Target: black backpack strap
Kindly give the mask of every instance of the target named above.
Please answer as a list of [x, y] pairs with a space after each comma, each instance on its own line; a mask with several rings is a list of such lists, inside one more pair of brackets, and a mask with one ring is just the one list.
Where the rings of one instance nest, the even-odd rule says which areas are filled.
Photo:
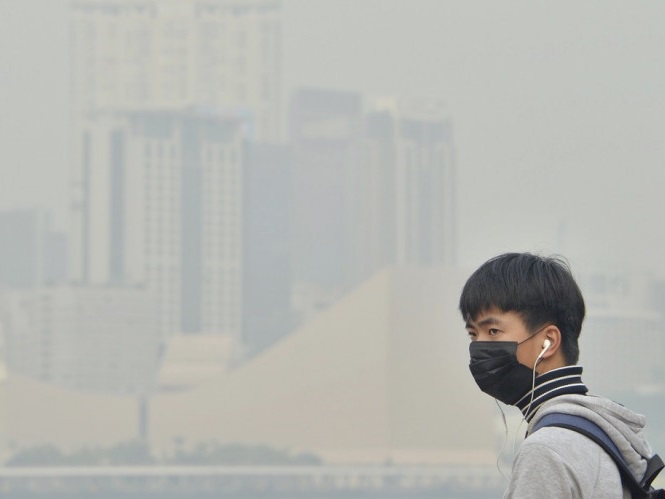
[[648, 494], [652, 482], [660, 471], [665, 467], [661, 458], [656, 454], [648, 460], [646, 472], [642, 480], [638, 481], [633, 475], [626, 461], [610, 437], [597, 425], [584, 417], [562, 413], [549, 413], [542, 417], [533, 428], [532, 433], [543, 427], [552, 426], [560, 427], [572, 430], [582, 434], [594, 441], [612, 457], [618, 468], [625, 485], [629, 487], [632, 493], [643, 496]]
[[654, 454], [647, 462], [647, 468], [643, 479], [640, 484], [643, 488], [644, 487], [648, 488], [656, 477], [665, 466], [665, 464], [658, 454]]

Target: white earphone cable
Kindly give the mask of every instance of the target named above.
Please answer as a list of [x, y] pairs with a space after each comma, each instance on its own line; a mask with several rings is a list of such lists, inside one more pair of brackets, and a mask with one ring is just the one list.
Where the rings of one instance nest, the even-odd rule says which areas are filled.
[[531, 394], [529, 402], [526, 408], [523, 412], [523, 417], [521, 418], [518, 426], [513, 437], [513, 443], [512, 454], [515, 455], [516, 451], [516, 446], [517, 438], [522, 424], [525, 420], [527, 414], [528, 414], [533, 402], [535, 393], [535, 388], [536, 368], [545, 353], [549, 347], [549, 344], [545, 344], [548, 345], [541, 351], [536, 360], [532, 372], [532, 379]]

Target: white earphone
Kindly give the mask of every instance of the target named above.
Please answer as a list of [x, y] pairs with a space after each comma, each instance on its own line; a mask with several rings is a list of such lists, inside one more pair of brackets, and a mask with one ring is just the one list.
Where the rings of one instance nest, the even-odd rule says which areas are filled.
[[[546, 339], [543, 344], [542, 350], [539, 354], [536, 359], [536, 366], [543, 356], [549, 348], [551, 345], [551, 341], [548, 339]], [[534, 366], [534, 373], [535, 371], [535, 364]]]

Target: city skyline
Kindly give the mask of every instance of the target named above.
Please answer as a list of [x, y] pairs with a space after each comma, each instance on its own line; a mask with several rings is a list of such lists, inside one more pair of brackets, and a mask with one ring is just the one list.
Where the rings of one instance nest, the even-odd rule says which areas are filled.
[[[10, 401], [6, 423], [20, 448], [51, 441], [60, 446], [111, 445], [136, 437], [160, 450], [181, 442], [214, 441], [315, 450], [331, 462], [470, 462], [476, 457], [491, 465], [505, 432], [492, 401], [476, 390], [468, 370], [467, 336], [456, 306], [464, 277], [485, 259], [508, 250], [564, 255], [586, 298], [588, 312], [580, 342], [591, 391], [626, 401], [648, 416], [656, 444], [665, 445], [665, 435], [655, 423], [662, 410], [665, 295], [664, 148], [665, 70], [659, 62], [665, 4], [630, 6], [617, 0], [538, 4], [517, 0], [499, 4], [446, 0], [38, 0], [32, 4], [0, 0], [8, 15], [0, 17], [0, 144], [0, 330], [10, 375], [0, 396]], [[625, 374], [626, 359], [638, 359], [641, 368]], [[9, 440], [0, 417], [0, 449]]]
[[[69, 291], [72, 310], [94, 308], [100, 318], [131, 315], [131, 301], [121, 299], [125, 287], [129, 296], [137, 286], [145, 288], [146, 320], [157, 327], [156, 337], [135, 339], [160, 355], [174, 334], [211, 333], [232, 337], [238, 362], [261, 351], [383, 269], [394, 265], [449, 266], [455, 262], [455, 164], [453, 124], [440, 99], [388, 97], [369, 102], [360, 94], [305, 88], [296, 92], [286, 114], [294, 140], [280, 143], [282, 113], [275, 97], [281, 85], [280, 3], [272, 0], [191, 2], [117, 1], [81, 0], [70, 4], [71, 95], [69, 99], [70, 223], [65, 237], [66, 267], [60, 268], [62, 291], [43, 291], [55, 303]], [[38, 378], [66, 385], [70, 366], [56, 364], [49, 358], [61, 349], [77, 350], [57, 318], [41, 312], [39, 305], [12, 306], [9, 295], [5, 314], [10, 364]], [[93, 293], [101, 286], [116, 287], [118, 309], [86, 305], [85, 289]], [[24, 243], [25, 249], [38, 253], [29, 260], [16, 253], [8, 264], [39, 268], [47, 261], [44, 243]], [[34, 281], [24, 303], [39, 302], [39, 288], [49, 281]], [[87, 362], [90, 378], [99, 377], [95, 367], [106, 363], [101, 352], [97, 362]], [[261, 78], [263, 92], [249, 92], [250, 80]], [[213, 65], [214, 82], [207, 81], [205, 61]], [[108, 365], [122, 366], [112, 348]], [[33, 361], [24, 343], [32, 341], [36, 348]], [[17, 226], [5, 236], [23, 235], [24, 229]], [[281, 235], [270, 228], [266, 218], [281, 228]], [[89, 333], [103, 338], [107, 333], [100, 329]], [[228, 81], [239, 78], [247, 81], [228, 86]], [[31, 315], [44, 318], [44, 324], [32, 320]]]
[[[576, 8], [576, 16], [567, 16], [570, 7], [513, 2], [502, 6], [482, 6], [473, 3], [418, 1], [418, 9], [411, 9], [399, 2], [382, 3], [381, 16], [371, 18], [378, 5], [371, 0], [352, 7], [347, 0], [333, 2], [287, 0], [282, 2], [284, 43], [284, 100], [299, 85], [357, 91], [367, 96], [386, 94], [420, 94], [441, 96], [455, 120], [459, 199], [491, 199], [500, 196], [502, 216], [490, 214], [476, 202], [459, 204], [460, 262], [471, 268], [489, 256], [513, 248], [566, 254], [574, 265], [630, 266], [663, 272], [658, 249], [663, 245], [657, 215], [662, 209], [655, 187], [659, 185], [662, 151], [658, 137], [664, 125], [658, 112], [664, 75], [660, 65], [650, 64], [662, 33], [654, 25], [664, 7], [657, 5], [637, 5], [624, 17], [622, 2], [592, 2]], [[0, 187], [1, 207], [40, 207], [54, 210], [58, 230], [66, 227], [68, 141], [62, 133], [68, 125], [68, 35], [66, 2], [58, 0], [39, 4], [49, 20], [47, 27], [17, 3], [9, 10], [16, 22], [2, 30], [8, 41], [0, 54], [8, 71], [3, 78], [3, 107], [8, 114], [3, 126], [3, 175], [16, 188]], [[37, 80], [30, 77], [35, 63], [54, 78]], [[347, 22], [348, 41], [329, 42]], [[492, 241], [489, 247], [476, 232], [485, 223]], [[644, 241], [638, 258], [630, 258], [633, 240]], [[34, 134], [43, 138], [44, 148], [27, 147]], [[353, 42], [363, 30], [371, 34], [353, 50]], [[400, 35], [410, 25], [420, 26], [413, 36]], [[552, 192], [548, 203], [541, 203], [539, 192]], [[343, 14], [353, 7], [356, 21], [350, 22]], [[46, 182], [28, 187], [37, 174]], [[46, 159], [57, 162], [52, 169], [41, 166]], [[375, 70], [367, 71], [362, 61], [371, 62]], [[594, 225], [593, 238], [585, 228]], [[629, 164], [631, 175], [622, 176]], [[317, 49], [327, 57], [316, 57]]]

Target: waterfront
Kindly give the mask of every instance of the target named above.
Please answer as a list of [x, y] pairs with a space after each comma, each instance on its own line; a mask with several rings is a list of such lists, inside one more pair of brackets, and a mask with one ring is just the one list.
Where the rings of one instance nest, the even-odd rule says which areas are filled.
[[400, 467], [396, 466], [364, 467], [313, 466], [303, 467], [228, 467], [180, 466], [176, 467], [72, 467], [50, 468], [0, 468], [0, 497], [11, 499], [182, 499], [186, 498], [203, 499], [213, 498], [232, 499], [421, 499], [439, 498], [460, 499], [483, 499], [498, 496], [501, 485], [490, 469], [479, 467]]
[[390, 499], [491, 499], [501, 496], [502, 490], [479, 493], [458, 491], [454, 492], [444, 490], [427, 493], [394, 495], [378, 494], [361, 495], [349, 494], [344, 495], [336, 494], [302, 495], [241, 495], [227, 496], [212, 491], [205, 494], [189, 495], [165, 493], [148, 493], [118, 494], [113, 492], [100, 490], [96, 492], [64, 493], [41, 492], [27, 493], [13, 493], [2, 497], [9, 499], [144, 499], [211, 499], [215, 498], [220, 499], [377, 499], [381, 498]]
[[6, 499], [158, 499], [263, 499], [493, 499], [501, 496], [502, 490], [498, 490], [479, 492], [472, 492], [441, 490], [435, 490], [425, 493], [406, 494], [402, 493], [398, 495], [393, 494], [379, 493], [360, 495], [356, 494], [324, 493], [312, 495], [274, 494], [252, 495], [227, 495], [214, 491], [193, 495], [181, 493], [172, 493], [166, 492], [152, 493], [148, 492], [120, 493], [106, 490], [73, 492], [64, 493], [60, 492], [39, 491], [31, 492], [17, 492], [2, 496]]

